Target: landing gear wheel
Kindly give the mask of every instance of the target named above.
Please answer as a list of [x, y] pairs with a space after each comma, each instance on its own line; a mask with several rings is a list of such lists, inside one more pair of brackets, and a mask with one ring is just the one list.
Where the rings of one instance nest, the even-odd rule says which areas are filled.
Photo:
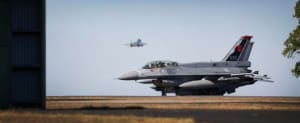
[[160, 92], [162, 92], [162, 96], [167, 96], [166, 91], [166, 89], [164, 89]]

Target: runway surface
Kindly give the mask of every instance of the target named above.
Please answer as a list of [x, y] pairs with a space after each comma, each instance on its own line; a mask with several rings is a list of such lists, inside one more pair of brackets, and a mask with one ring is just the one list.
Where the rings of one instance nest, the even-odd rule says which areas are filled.
[[185, 96], [157, 97], [140, 97], [118, 96], [98, 96], [86, 97], [74, 96], [72, 97], [68, 96], [56, 97], [52, 96], [47, 98], [47, 108], [49, 112], [79, 113], [107, 115], [131, 115], [140, 116], [163, 117], [180, 117], [184, 118], [191, 117], [197, 122], [210, 122], [208, 123], [223, 122], [229, 123], [236, 122], [244, 122], [248, 123], [257, 122], [272, 122], [276, 123], [287, 122], [291, 122], [300, 123], [300, 97], [250, 97], [228, 96]]

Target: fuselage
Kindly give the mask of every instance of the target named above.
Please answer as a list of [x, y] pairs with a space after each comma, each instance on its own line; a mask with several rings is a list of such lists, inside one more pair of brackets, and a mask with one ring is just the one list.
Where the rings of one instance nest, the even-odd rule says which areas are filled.
[[134, 71], [133, 71], [128, 74], [124, 74], [120, 79], [125, 80], [133, 80], [148, 79], [160, 77], [164, 77], [183, 76], [191, 76], [196, 75], [194, 76], [199, 76], [203, 75], [203, 76], [219, 74], [228, 74], [245, 73], [249, 73], [252, 71], [247, 68], [251, 66], [251, 63], [246, 61], [247, 62], [235, 61], [227, 61], [225, 62], [200, 62], [196, 63], [178, 64], [176, 66], [172, 66], [154, 67], [149, 67], [145, 69], [145, 66], [141, 69]]
[[189, 94], [191, 90], [204, 89], [215, 89], [221, 87], [225, 89], [217, 93], [223, 94], [223, 92], [226, 92], [226, 89], [230, 88], [230, 91], [233, 91], [236, 86], [246, 85], [255, 82], [253, 79], [245, 78], [240, 78], [232, 77], [231, 75], [244, 73], [243, 74], [251, 73], [251, 71], [247, 68], [251, 66], [251, 63], [247, 61], [238, 61], [202, 62], [195, 63], [179, 64], [175, 62], [164, 63], [157, 60], [155, 64], [151, 63], [147, 64], [141, 69], [133, 71], [123, 75], [118, 79], [125, 80], [143, 80], [150, 81], [155, 85], [154, 89], [160, 92], [162, 88], [166, 88], [166, 92], [170, 93], [171, 92], [176, 92], [176, 88], [177, 89], [182, 91], [180, 92], [189, 91]]

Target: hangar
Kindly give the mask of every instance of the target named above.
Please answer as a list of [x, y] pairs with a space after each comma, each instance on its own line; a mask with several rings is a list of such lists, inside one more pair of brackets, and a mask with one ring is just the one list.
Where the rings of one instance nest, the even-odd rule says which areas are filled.
[[45, 108], [46, 91], [45, 90], [45, 42], [45, 0], [1, 0], [0, 3], [0, 63], [0, 108], [5, 108], [13, 106], [35, 106]]

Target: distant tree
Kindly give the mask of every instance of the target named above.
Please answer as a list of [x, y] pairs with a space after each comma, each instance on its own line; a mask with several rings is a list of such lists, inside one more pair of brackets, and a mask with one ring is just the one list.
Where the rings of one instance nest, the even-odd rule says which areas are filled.
[[[288, 58], [293, 58], [293, 56], [298, 55], [300, 54], [300, 0], [298, 0], [294, 9], [295, 9], [295, 12], [294, 17], [298, 19], [298, 25], [294, 31], [290, 33], [288, 38], [284, 43], [285, 47], [283, 51], [282, 52], [283, 55]], [[293, 69], [292, 68], [292, 72], [297, 79], [300, 75], [300, 61], [298, 61], [295, 65]]]

